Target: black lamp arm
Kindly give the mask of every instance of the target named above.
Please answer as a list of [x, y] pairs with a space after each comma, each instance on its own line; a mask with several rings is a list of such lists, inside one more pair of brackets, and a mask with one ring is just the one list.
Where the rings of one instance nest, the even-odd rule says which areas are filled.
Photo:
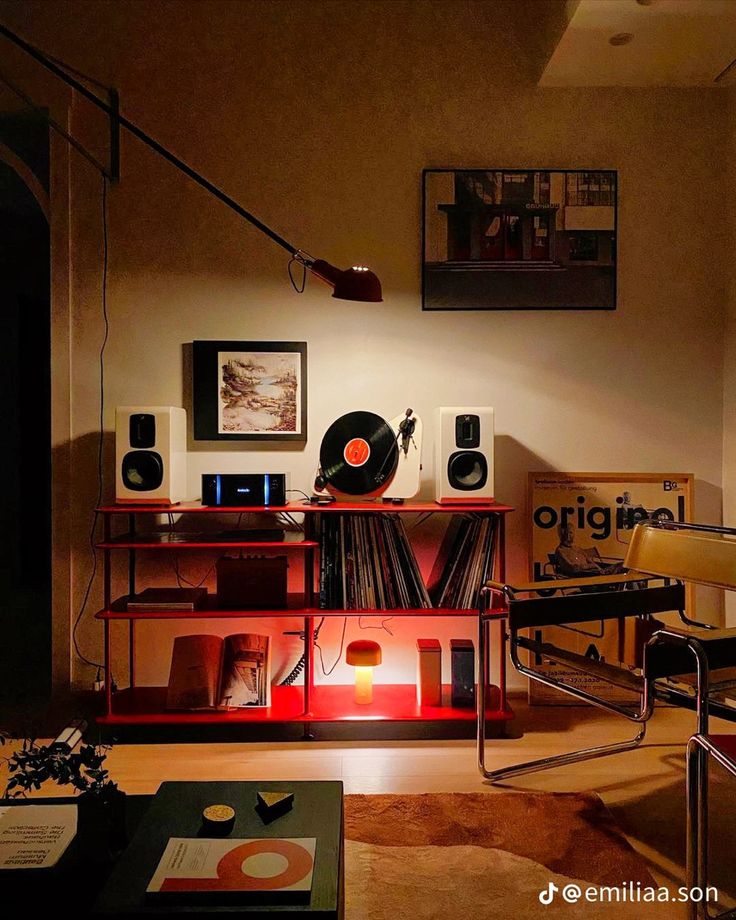
[[268, 226], [215, 185], [208, 180], [134, 123], [119, 113], [117, 91], [111, 90], [111, 103], [106, 102], [29, 43], [0, 23], [0, 34], [21, 49], [45, 68], [72, 88], [98, 108], [107, 114], [111, 122], [112, 163], [112, 178], [117, 178], [115, 165], [117, 161], [116, 152], [119, 127], [124, 128], [236, 213], [249, 222], [306, 266], [311, 267], [315, 260], [304, 253]]

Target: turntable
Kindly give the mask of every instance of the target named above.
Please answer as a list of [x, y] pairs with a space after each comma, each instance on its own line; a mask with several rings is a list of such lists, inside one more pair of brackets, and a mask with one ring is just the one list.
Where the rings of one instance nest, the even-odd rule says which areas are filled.
[[388, 422], [380, 416], [370, 411], [355, 411], [342, 416], [330, 425], [322, 440], [320, 450], [320, 467], [315, 482], [315, 491], [369, 498], [377, 497], [398, 502], [416, 495], [419, 489], [421, 459], [422, 421], [408, 408], [404, 413]]

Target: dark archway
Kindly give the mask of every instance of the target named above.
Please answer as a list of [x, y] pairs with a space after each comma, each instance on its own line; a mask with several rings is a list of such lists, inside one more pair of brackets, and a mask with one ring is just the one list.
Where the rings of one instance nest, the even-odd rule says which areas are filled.
[[0, 289], [2, 334], [0, 338], [0, 580], [0, 700], [12, 703], [40, 703], [49, 698], [51, 682], [51, 490], [50, 241], [48, 214], [49, 176], [49, 128], [41, 116], [27, 113], [0, 115]]

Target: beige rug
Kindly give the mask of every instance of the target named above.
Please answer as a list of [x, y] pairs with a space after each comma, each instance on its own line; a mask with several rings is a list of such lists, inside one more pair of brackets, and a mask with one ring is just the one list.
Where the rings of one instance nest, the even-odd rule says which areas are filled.
[[[619, 920], [669, 920], [680, 915], [681, 906], [656, 902], [632, 903], [630, 892], [658, 887], [597, 796], [584, 794], [525, 793], [431, 794], [408, 796], [347, 796], [345, 825], [346, 847], [346, 920], [455, 920], [498, 920], [612, 918]], [[627, 900], [605, 902], [586, 900], [584, 892], [590, 886], [625, 886]], [[576, 904], [562, 899], [565, 886], [577, 886], [584, 894]], [[549, 892], [550, 882], [558, 888], [550, 905], [540, 903], [540, 891]], [[576, 888], [566, 888], [570, 899], [576, 896]]]

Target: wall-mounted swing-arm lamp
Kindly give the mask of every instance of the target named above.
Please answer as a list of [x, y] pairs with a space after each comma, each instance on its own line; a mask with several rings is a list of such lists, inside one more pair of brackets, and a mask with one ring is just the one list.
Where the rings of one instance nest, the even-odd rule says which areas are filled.
[[[354, 266], [344, 271], [323, 260], [317, 259], [290, 243], [233, 199], [119, 112], [117, 91], [110, 90], [110, 102], [105, 101], [68, 73], [53, 60], [0, 23], [0, 34], [18, 47], [106, 114], [110, 120], [111, 166], [109, 172], [95, 163], [110, 180], [115, 181], [119, 178], [119, 131], [121, 127], [133, 135], [288, 252], [292, 259], [333, 288], [333, 296], [342, 299], [366, 302], [382, 302], [381, 284], [377, 276], [365, 266]], [[84, 152], [80, 144], [44, 114], [51, 126], [60, 131], [71, 144]]]

